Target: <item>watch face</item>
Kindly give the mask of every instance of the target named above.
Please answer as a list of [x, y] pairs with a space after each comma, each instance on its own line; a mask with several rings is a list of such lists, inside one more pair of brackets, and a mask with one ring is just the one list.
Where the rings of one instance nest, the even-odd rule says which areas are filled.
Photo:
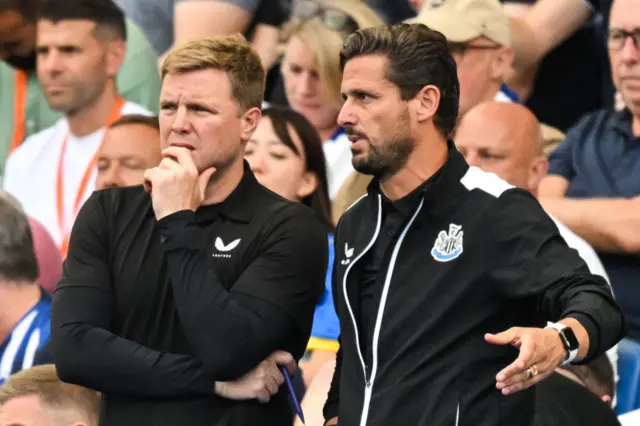
[[568, 349], [572, 351], [573, 350], [575, 350], [579, 348], [579, 343], [573, 331], [570, 327], [566, 327], [561, 332], [564, 336], [569, 345]]

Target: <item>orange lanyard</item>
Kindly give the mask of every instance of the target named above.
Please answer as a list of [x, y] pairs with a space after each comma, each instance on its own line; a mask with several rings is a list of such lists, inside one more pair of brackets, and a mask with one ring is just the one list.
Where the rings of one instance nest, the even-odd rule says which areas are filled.
[[[60, 249], [63, 259], [66, 258], [69, 243], [70, 231], [65, 227], [64, 212], [64, 184], [63, 175], [64, 157], [67, 147], [69, 134], [67, 134], [64, 139], [61, 150], [58, 164], [56, 184], [56, 194], [57, 214], [58, 224], [62, 238], [62, 241]], [[73, 216], [75, 217], [79, 212], [84, 194], [90, 178], [96, 166], [98, 157], [98, 152], [96, 152], [90, 161], [84, 173], [77, 191], [73, 208]], [[107, 127], [121, 117], [121, 111], [125, 101], [120, 97], [116, 102], [107, 122]]]
[[18, 147], [23, 141], [25, 137], [25, 125], [26, 103], [26, 97], [28, 81], [28, 76], [26, 72], [21, 70], [16, 70], [15, 74], [16, 74], [14, 90], [14, 124], [13, 133], [9, 150], [9, 154]]

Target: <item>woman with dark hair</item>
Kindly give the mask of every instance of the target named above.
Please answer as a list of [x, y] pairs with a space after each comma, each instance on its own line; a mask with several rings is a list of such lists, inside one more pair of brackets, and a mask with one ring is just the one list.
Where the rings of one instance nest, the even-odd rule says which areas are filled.
[[333, 239], [334, 226], [331, 217], [331, 209], [327, 186], [327, 174], [321, 140], [311, 123], [302, 115], [290, 109], [275, 107], [264, 109], [261, 122], [246, 146], [245, 157], [259, 182], [266, 187], [285, 198], [308, 205], [325, 225], [329, 236], [329, 261], [324, 295], [316, 307], [311, 336], [307, 348], [307, 354], [300, 364], [303, 374], [305, 384], [308, 385], [315, 374], [325, 362], [334, 359], [338, 348], [339, 324], [333, 303], [331, 287], [331, 274], [334, 256]]

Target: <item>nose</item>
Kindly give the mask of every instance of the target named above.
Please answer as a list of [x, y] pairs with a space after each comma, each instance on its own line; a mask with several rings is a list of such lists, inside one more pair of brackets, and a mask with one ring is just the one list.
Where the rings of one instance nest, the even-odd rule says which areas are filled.
[[342, 127], [355, 126], [357, 121], [353, 108], [349, 100], [347, 100], [343, 105], [340, 111], [337, 119], [337, 123]]
[[478, 155], [474, 153], [470, 150], [466, 150], [463, 154], [463, 156], [465, 160], [469, 165], [470, 166], [480, 167], [479, 164], [479, 159]]
[[97, 189], [101, 189], [112, 188], [122, 186], [121, 181], [119, 167], [115, 165], [111, 165], [106, 169], [99, 171], [97, 178], [96, 187]]
[[626, 37], [624, 43], [620, 52], [620, 57], [623, 61], [628, 62], [636, 63], [640, 61], [640, 46], [636, 46], [632, 37]]
[[188, 117], [188, 111], [186, 106], [181, 105], [177, 108], [172, 125], [172, 131], [173, 131], [179, 134], [184, 134], [188, 133], [190, 129], [190, 125]]
[[266, 173], [267, 169], [266, 159], [264, 155], [258, 151], [254, 151], [248, 161], [250, 166], [251, 171], [256, 175], [261, 175]]
[[50, 49], [46, 52], [37, 54], [37, 64], [38, 70], [43, 71], [46, 73], [60, 73], [62, 66], [61, 56], [56, 49]]
[[300, 76], [299, 87], [301, 95], [308, 96], [313, 96], [315, 92], [315, 81], [313, 76], [309, 73], [305, 73]]

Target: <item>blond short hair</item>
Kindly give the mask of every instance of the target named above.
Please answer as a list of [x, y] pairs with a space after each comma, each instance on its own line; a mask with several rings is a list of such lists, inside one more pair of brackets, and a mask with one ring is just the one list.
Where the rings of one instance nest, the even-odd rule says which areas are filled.
[[[339, 56], [344, 43], [349, 35], [347, 32], [339, 33], [326, 27], [320, 18], [316, 17], [305, 22], [295, 17], [284, 24], [279, 50], [282, 55], [286, 50], [286, 46], [293, 37], [298, 37], [315, 55], [315, 66], [319, 74], [320, 80], [331, 100], [338, 108], [344, 103], [341, 95], [342, 73], [340, 67]], [[383, 21], [380, 16], [363, 1], [359, 0], [319, 0], [318, 3], [325, 8], [338, 10], [350, 16], [357, 25], [358, 29], [383, 25]]]
[[100, 402], [100, 396], [97, 392], [76, 385], [64, 383], [59, 379], [54, 365], [40, 365], [19, 372], [9, 377], [7, 381], [0, 387], [0, 406], [13, 399], [21, 397], [35, 395], [44, 407], [55, 411], [72, 410], [81, 414], [88, 425], [97, 425], [98, 421]]
[[227, 74], [231, 85], [232, 95], [244, 111], [254, 107], [260, 108], [263, 103], [266, 80], [266, 74], [258, 55], [247, 40], [241, 34], [222, 37], [206, 37], [188, 41], [176, 47], [169, 52], [161, 68], [162, 79], [168, 74], [177, 74], [206, 69], [215, 69], [223, 71]]

